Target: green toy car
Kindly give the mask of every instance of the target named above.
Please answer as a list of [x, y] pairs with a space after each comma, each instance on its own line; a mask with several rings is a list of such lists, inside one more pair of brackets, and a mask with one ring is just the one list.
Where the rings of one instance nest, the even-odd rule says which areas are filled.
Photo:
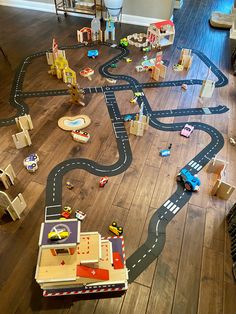
[[126, 37], [124, 39], [123, 37], [120, 41], [120, 46], [123, 47], [127, 47], [128, 45], [128, 41]]

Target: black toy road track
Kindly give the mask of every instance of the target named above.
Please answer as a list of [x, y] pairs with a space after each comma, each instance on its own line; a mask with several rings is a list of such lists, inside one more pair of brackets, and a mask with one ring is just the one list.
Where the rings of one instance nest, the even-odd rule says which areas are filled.
[[[130, 90], [134, 92], [143, 92], [143, 88], [179, 86], [183, 84], [192, 85], [201, 85], [203, 81], [196, 79], [146, 83], [140, 83], [132, 77], [124, 75], [113, 74], [109, 73], [109, 69], [113, 63], [117, 63], [129, 53], [125, 47], [111, 47], [120, 51], [118, 55], [102, 65], [99, 69], [101, 75], [108, 78], [123, 80], [128, 84], [109, 86], [89, 87], [84, 89], [84, 93], [103, 93], [108, 111], [111, 121], [116, 139], [119, 153], [119, 159], [115, 164], [107, 166], [101, 165], [91, 160], [81, 158], [66, 160], [56, 166], [50, 173], [47, 180], [46, 197], [45, 220], [59, 219], [62, 208], [62, 180], [64, 175], [68, 172], [74, 169], [82, 169], [98, 176], [114, 176], [123, 172], [129, 167], [132, 161], [132, 154], [127, 133], [124, 124], [124, 118], [120, 113], [115, 95], [115, 91]], [[133, 282], [137, 277], [141, 273], [160, 255], [165, 243], [166, 226], [187, 202], [191, 197], [192, 193], [186, 190], [181, 184], [177, 183], [177, 189], [153, 215], [150, 221], [148, 231], [148, 235], [145, 243], [134, 252], [127, 260], [127, 266], [129, 274], [129, 283]], [[68, 95], [68, 90], [55, 90], [24, 92], [22, 87], [25, 73], [28, 65], [32, 59], [45, 55], [46, 51], [28, 56], [21, 64], [17, 70], [10, 97], [10, 104], [17, 109], [17, 115], [8, 119], [4, 119], [0, 120], [0, 126], [7, 126], [15, 123], [15, 117], [23, 115], [29, 112], [28, 107], [24, 102], [24, 98], [37, 97], [42, 97]], [[171, 132], [180, 131], [186, 122], [168, 124], [160, 122], [157, 118], [181, 116], [220, 114], [227, 112], [228, 108], [224, 105], [208, 108], [196, 108], [153, 111], [144, 93], [138, 100], [139, 106], [144, 103], [144, 113], [150, 117], [150, 126], [159, 130]], [[184, 166], [194, 175], [198, 173], [222, 148], [224, 144], [224, 139], [220, 132], [213, 127], [207, 124], [199, 122], [191, 122], [195, 129], [201, 130], [207, 132], [211, 138], [211, 142], [197, 155]], [[192, 50], [211, 70], [217, 78], [214, 86], [221, 87], [227, 84], [228, 80], [222, 72], [202, 53], [196, 50]], [[62, 47], [60, 49], [76, 49], [85, 46], [81, 44], [76, 46]], [[106, 43], [102, 45], [112, 46]]]

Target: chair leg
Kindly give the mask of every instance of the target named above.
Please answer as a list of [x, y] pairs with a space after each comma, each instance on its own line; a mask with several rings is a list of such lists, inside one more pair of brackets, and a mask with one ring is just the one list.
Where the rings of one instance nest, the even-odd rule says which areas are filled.
[[6, 54], [4, 52], [1, 46], [0, 45], [0, 50], [5, 58], [7, 58]]

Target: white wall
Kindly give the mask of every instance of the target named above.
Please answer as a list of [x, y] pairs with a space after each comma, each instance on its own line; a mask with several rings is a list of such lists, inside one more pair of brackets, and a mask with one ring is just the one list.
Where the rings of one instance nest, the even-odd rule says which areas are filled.
[[[148, 25], [153, 22], [157, 19], [170, 19], [173, 13], [174, 0], [124, 0], [122, 15], [122, 22], [127, 23], [141, 25]], [[19, 7], [24, 8], [50, 12], [55, 12], [54, 4], [54, 0], [0, 0], [0, 5], [6, 5]], [[82, 0], [91, 2], [93, 0]]]
[[123, 13], [126, 14], [153, 18], [164, 19], [170, 19], [173, 13], [173, 10], [174, 0], [124, 0], [123, 9]]

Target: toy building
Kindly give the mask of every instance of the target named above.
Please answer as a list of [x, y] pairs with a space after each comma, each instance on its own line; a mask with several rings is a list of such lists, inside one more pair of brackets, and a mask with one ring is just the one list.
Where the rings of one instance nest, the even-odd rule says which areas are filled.
[[114, 41], [115, 39], [115, 25], [114, 21], [109, 18], [110, 19], [106, 20], [106, 28], [104, 34], [104, 41], [106, 41], [110, 39]]
[[92, 29], [88, 27], [83, 27], [82, 29], [78, 30], [77, 31], [77, 39], [79, 43], [87, 42], [91, 41], [92, 37]]
[[83, 106], [85, 106], [85, 104], [83, 100], [84, 100], [84, 93], [83, 89], [79, 88], [78, 84], [68, 84], [69, 94], [70, 92], [71, 98], [72, 103], [79, 104]]
[[215, 81], [211, 80], [206, 79], [208, 80], [203, 80], [202, 86], [200, 91], [200, 95], [199, 95], [200, 97], [211, 98], [213, 94], [215, 87]]
[[101, 41], [102, 43], [103, 39], [103, 33], [101, 29], [101, 24], [100, 19], [96, 18], [93, 18], [91, 22], [91, 33], [92, 41]]
[[162, 21], [150, 24], [147, 31], [147, 39], [150, 44], [153, 48], [159, 46], [163, 47], [165, 46], [172, 45], [174, 41], [175, 33], [175, 29], [174, 24], [172, 21], [168, 20], [163, 20], [165, 21]]
[[144, 135], [144, 131], [148, 129], [149, 123], [149, 117], [144, 115], [143, 112], [143, 102], [140, 109], [140, 112], [136, 115], [135, 120], [131, 120], [130, 123], [130, 134], [132, 134], [138, 136], [142, 136]]
[[190, 49], [182, 49], [181, 52], [180, 57], [179, 64], [182, 65], [183, 69], [189, 70], [192, 64], [192, 58], [193, 60], [192, 54], [192, 50]]
[[66, 58], [65, 51], [63, 50], [58, 49], [58, 44], [56, 40], [57, 39], [53, 39], [52, 46], [52, 52], [46, 52], [46, 56], [48, 65], [53, 65], [53, 64], [55, 61], [56, 57], [60, 55], [64, 57], [65, 58]]
[[208, 70], [207, 76], [205, 80], [203, 80], [202, 85], [199, 96], [201, 98], [205, 97], [206, 98], [211, 98], [213, 94], [215, 87], [215, 81], [209, 79], [209, 78], [211, 71], [211, 66]]
[[97, 232], [80, 232], [80, 222], [76, 219], [61, 220], [52, 220], [42, 223], [40, 232], [38, 261], [35, 278], [43, 290], [43, 296], [54, 296], [78, 294], [103, 293], [107, 292], [116, 294], [118, 292], [121, 294], [127, 290], [128, 284], [128, 273], [126, 267], [123, 237], [104, 238]]
[[72, 85], [76, 84], [76, 75], [75, 71], [74, 71], [70, 68], [67, 66], [63, 69], [63, 82], [67, 84], [72, 84]]
[[27, 146], [31, 146], [32, 143], [29, 132], [28, 131], [33, 129], [33, 124], [30, 115], [25, 115], [17, 118], [15, 118], [15, 121], [19, 131], [21, 131], [17, 133], [12, 135], [13, 140], [15, 145], [17, 149], [20, 149]]
[[158, 78], [165, 78], [167, 69], [167, 67], [163, 64], [162, 59], [162, 51], [158, 51], [156, 55], [155, 64], [152, 68], [152, 73], [151, 75], [152, 79], [153, 79], [157, 81], [160, 79]]
[[218, 177], [212, 189], [211, 193], [212, 195], [225, 200], [228, 200], [231, 196], [235, 189], [235, 186], [227, 182], [226, 181], [226, 170], [227, 164], [224, 160], [218, 159], [216, 155], [210, 162], [208, 166], [207, 171], [210, 173], [214, 173], [218, 175]]

